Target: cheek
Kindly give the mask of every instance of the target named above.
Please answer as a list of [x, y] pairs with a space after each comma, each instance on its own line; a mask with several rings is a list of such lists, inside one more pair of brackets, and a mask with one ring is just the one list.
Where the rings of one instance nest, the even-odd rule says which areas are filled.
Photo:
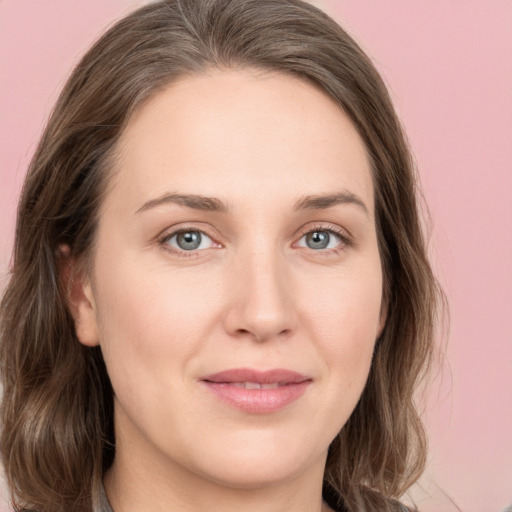
[[341, 273], [338, 277], [316, 282], [324, 292], [318, 291], [314, 296], [314, 300], [308, 300], [307, 325], [315, 339], [317, 348], [321, 353], [321, 359], [327, 367], [328, 374], [339, 384], [341, 380], [343, 389], [353, 388], [361, 392], [365, 384], [371, 363], [375, 342], [379, 332], [382, 291], [382, 277], [379, 264], [374, 264], [366, 271]]
[[198, 354], [215, 317], [214, 286], [197, 276], [171, 271], [164, 265], [151, 265], [130, 257], [117, 260], [115, 267], [98, 261], [97, 274], [98, 318], [101, 346], [114, 387], [119, 394], [121, 386], [134, 393], [142, 387], [161, 386], [167, 389], [175, 383], [179, 382], [188, 361]]

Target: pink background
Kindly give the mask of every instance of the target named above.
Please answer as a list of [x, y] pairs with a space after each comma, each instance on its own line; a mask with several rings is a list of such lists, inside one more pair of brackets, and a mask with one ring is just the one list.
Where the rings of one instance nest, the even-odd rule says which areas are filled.
[[[498, 512], [512, 502], [512, 94], [512, 2], [508, 0], [318, 0], [313, 2], [331, 13], [355, 37], [374, 60], [387, 81], [417, 158], [427, 199], [433, 218], [433, 259], [450, 301], [451, 323], [444, 375], [432, 385], [425, 414], [431, 446], [428, 470], [413, 493], [421, 511], [455, 510], [450, 498], [465, 512]], [[17, 197], [26, 168], [47, 116], [66, 77], [78, 58], [103, 29], [144, 1], [117, 0], [0, 0], [0, 276], [0, 286], [5, 280], [11, 250]], [[8, 507], [0, 504], [0, 512]]]

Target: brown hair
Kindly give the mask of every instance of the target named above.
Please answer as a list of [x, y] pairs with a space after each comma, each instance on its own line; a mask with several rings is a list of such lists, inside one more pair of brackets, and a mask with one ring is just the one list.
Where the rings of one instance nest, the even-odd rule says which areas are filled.
[[349, 511], [397, 510], [396, 499], [419, 477], [425, 465], [426, 439], [412, 396], [431, 358], [438, 300], [441, 294], [426, 257], [426, 244], [419, 215], [415, 170], [406, 141], [385, 86], [369, 59], [347, 33], [323, 12], [300, 0], [170, 0], [151, 3], [116, 23], [82, 58], [60, 96], [31, 163], [19, 205], [11, 280], [2, 299], [0, 314], [0, 357], [4, 394], [1, 410], [1, 455], [16, 510], [61, 511], [92, 511], [102, 475], [114, 458], [113, 393], [99, 347], [89, 348], [79, 344], [58, 272], [58, 244], [67, 243], [74, 257], [86, 261], [93, 245], [99, 205], [106, 190], [110, 157], [131, 114], [147, 97], [181, 77], [202, 72], [210, 68], [255, 68], [292, 74], [317, 85], [329, 94], [351, 119], [365, 143], [373, 173], [378, 239], [384, 273], [384, 297], [387, 308], [387, 323], [377, 343], [367, 385], [353, 414], [330, 446], [324, 480], [341, 495]]

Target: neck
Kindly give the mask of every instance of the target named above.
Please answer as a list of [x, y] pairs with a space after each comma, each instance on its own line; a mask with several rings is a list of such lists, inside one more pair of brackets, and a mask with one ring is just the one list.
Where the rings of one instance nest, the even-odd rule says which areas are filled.
[[166, 512], [170, 510], [180, 510], [180, 512], [209, 512], [213, 510], [221, 510], [225, 512], [294, 512], [327, 512], [332, 510], [322, 501], [322, 485], [325, 457], [321, 458], [304, 472], [290, 477], [283, 481], [269, 483], [248, 485], [243, 487], [215, 481], [206, 476], [197, 474], [177, 464], [159, 460], [147, 453], [143, 454], [126, 453], [119, 445], [113, 466], [107, 473], [104, 480], [105, 488], [108, 498], [115, 512]]

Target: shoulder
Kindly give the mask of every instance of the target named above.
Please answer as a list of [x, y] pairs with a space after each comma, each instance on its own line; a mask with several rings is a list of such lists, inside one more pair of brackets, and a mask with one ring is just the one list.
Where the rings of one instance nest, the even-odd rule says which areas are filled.
[[335, 512], [348, 512], [348, 509], [345, 507], [343, 498], [339, 494], [333, 487], [324, 482], [322, 493], [324, 500], [331, 509]]
[[[348, 512], [348, 509], [344, 503], [343, 497], [331, 486], [324, 482], [323, 491], [323, 499], [331, 509], [335, 512]], [[397, 501], [391, 501], [388, 505], [392, 508], [388, 509], [397, 512], [418, 512], [417, 509], [413, 509]]]

